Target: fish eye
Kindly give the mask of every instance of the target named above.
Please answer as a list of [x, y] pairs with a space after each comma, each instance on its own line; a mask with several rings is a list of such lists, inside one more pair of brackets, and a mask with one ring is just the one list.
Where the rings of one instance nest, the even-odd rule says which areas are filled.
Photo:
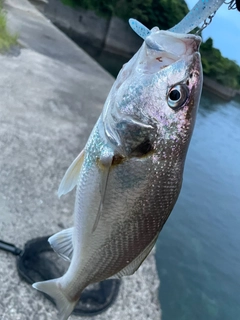
[[189, 91], [187, 86], [182, 84], [181, 85], [177, 85], [171, 88], [168, 93], [167, 100], [169, 107], [176, 109], [182, 106], [186, 101], [188, 97]]

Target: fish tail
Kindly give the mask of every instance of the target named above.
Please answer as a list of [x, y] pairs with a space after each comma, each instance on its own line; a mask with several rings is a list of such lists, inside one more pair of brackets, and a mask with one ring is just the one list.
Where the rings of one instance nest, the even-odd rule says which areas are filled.
[[59, 285], [58, 279], [54, 279], [50, 280], [41, 282], [37, 282], [32, 285], [33, 287], [34, 288], [50, 296], [55, 302], [57, 306], [59, 313], [59, 320], [67, 320], [74, 308], [78, 301], [71, 301], [67, 298]]

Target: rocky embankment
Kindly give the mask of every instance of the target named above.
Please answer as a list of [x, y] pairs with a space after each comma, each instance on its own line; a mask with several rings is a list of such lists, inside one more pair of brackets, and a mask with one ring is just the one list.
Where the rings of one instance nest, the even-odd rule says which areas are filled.
[[137, 36], [126, 22], [116, 17], [111, 17], [109, 20], [98, 16], [93, 11], [89, 11], [64, 5], [60, 0], [48, 0], [43, 2], [42, 0], [31, 0], [31, 2], [37, 6], [48, 19], [62, 30], [78, 44], [89, 44], [97, 50], [110, 52], [119, 56], [123, 56], [129, 58], [138, 50], [143, 40]]
[[234, 98], [240, 92], [236, 90], [231, 88], [226, 87], [222, 85], [208, 77], [204, 76], [204, 79], [203, 88], [209, 91], [219, 97], [225, 100], [230, 100]]
[[[58, 186], [67, 168], [83, 147], [98, 117], [114, 79], [39, 12], [26, 0], [6, 0], [5, 5], [9, 29], [18, 33], [20, 46], [5, 55], [0, 55], [0, 87], [1, 91], [0, 108], [0, 165], [1, 169], [0, 182], [0, 238], [8, 242], [14, 243], [22, 249], [25, 242], [33, 238], [49, 235], [72, 225], [72, 215], [74, 203], [74, 192], [60, 200], [57, 196]], [[104, 313], [92, 318], [98, 320], [117, 319], [160, 320], [161, 314], [158, 298], [159, 281], [156, 268], [154, 255], [151, 254], [134, 276], [124, 279], [120, 288], [120, 292], [115, 304]], [[19, 278], [15, 263], [15, 257], [0, 250], [0, 320], [23, 320], [58, 319], [56, 309], [47, 299]], [[80, 319], [73, 316], [70, 319]]]
[[[130, 58], [138, 49], [141, 45], [142, 41], [131, 29], [127, 23], [116, 17], [112, 17], [108, 20], [97, 16], [94, 12], [76, 8], [72, 8], [63, 4], [60, 0], [31, 0], [52, 22], [62, 30], [78, 44], [89, 52], [94, 57], [99, 56], [103, 52], [107, 52], [120, 57]], [[239, 91], [229, 88], [223, 86], [212, 79], [204, 76], [204, 88], [214, 94], [225, 100], [230, 100], [240, 93]]]

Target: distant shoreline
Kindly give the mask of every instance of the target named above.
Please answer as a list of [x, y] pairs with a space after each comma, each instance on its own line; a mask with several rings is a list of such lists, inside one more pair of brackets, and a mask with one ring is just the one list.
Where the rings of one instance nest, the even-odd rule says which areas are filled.
[[203, 88], [214, 94], [219, 97], [223, 99], [228, 101], [234, 98], [238, 95], [240, 94], [240, 90], [238, 90], [226, 87], [220, 84], [216, 81], [206, 76], [204, 76], [204, 79]]

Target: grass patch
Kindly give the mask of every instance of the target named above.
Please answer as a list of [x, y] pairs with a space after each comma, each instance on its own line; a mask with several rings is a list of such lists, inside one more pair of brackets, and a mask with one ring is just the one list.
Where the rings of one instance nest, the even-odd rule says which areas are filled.
[[3, 9], [3, 3], [4, 2], [0, 1], [0, 53], [6, 52], [10, 47], [17, 44], [17, 35], [13, 35], [8, 31], [7, 26], [7, 22], [6, 15]]

